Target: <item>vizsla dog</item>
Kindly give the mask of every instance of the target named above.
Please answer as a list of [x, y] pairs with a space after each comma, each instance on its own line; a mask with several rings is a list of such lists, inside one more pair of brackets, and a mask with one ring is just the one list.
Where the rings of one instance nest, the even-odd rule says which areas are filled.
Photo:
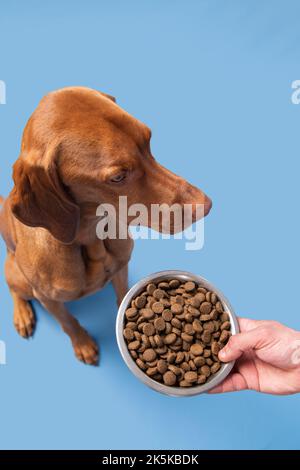
[[14, 324], [19, 334], [26, 338], [33, 334], [35, 319], [29, 299], [37, 299], [53, 315], [70, 338], [77, 358], [88, 364], [96, 364], [98, 360], [98, 346], [66, 308], [64, 303], [95, 292], [103, 287], [108, 281], [112, 281], [119, 304], [127, 290], [127, 279], [128, 265], [133, 246], [132, 238], [99, 240], [96, 233], [98, 218], [95, 211], [101, 202], [111, 203], [117, 208], [119, 196], [124, 195], [128, 196], [128, 205], [141, 202], [148, 207], [153, 203], [204, 204], [204, 216], [210, 211], [211, 201], [203, 192], [157, 163], [151, 154], [150, 147], [151, 132], [146, 126], [119, 107], [111, 96], [85, 87], [71, 87], [52, 92], [44, 97], [27, 123], [23, 136], [20, 155], [13, 167], [14, 188], [4, 201], [0, 217], [0, 230], [7, 246], [7, 258], [5, 268], [6, 279], [14, 302]]

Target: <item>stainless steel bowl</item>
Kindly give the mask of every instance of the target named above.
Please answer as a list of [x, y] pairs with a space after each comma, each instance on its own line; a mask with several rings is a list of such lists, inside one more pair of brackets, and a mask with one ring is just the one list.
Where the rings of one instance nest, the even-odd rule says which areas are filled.
[[239, 328], [237, 319], [232, 307], [223, 294], [212, 284], [202, 277], [185, 271], [175, 270], [166, 270], [149, 275], [138, 282], [130, 289], [124, 298], [119, 308], [116, 324], [116, 331], [118, 346], [121, 354], [126, 364], [133, 374], [145, 384], [156, 391], [167, 395], [179, 397], [196, 395], [207, 392], [223, 381], [228, 376], [234, 365], [234, 361], [222, 365], [219, 371], [209, 379], [205, 384], [201, 385], [193, 386], [189, 388], [173, 387], [165, 385], [154, 380], [147, 376], [136, 364], [129, 352], [123, 336], [124, 322], [124, 315], [133, 298], [143, 291], [146, 285], [151, 282], [159, 282], [168, 279], [175, 278], [184, 281], [193, 280], [203, 287], [216, 292], [223, 304], [225, 311], [229, 314], [231, 323], [231, 331], [233, 335], [239, 332]]

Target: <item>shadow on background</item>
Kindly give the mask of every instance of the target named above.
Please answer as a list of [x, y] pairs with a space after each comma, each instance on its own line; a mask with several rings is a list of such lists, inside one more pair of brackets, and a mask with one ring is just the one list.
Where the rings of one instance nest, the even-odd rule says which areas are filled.
[[[90, 296], [75, 301], [69, 302], [66, 305], [69, 311], [80, 323], [96, 341], [100, 348], [100, 356], [101, 354], [101, 346], [106, 348], [115, 341], [115, 324], [118, 309], [114, 289], [110, 283], [104, 289]], [[65, 333], [61, 329], [59, 324], [54, 317], [41, 306], [39, 302], [35, 301], [32, 302], [37, 318], [37, 325], [35, 335], [38, 335], [39, 321], [43, 321], [50, 330], [54, 330], [65, 336]]]

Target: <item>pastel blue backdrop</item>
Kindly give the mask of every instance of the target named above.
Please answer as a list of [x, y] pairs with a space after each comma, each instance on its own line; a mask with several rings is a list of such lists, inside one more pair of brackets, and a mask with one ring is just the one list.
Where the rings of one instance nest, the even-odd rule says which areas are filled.
[[[229, 298], [238, 314], [258, 319], [275, 319], [300, 330], [299, 309], [299, 133], [300, 107], [291, 103], [292, 81], [300, 78], [299, 2], [291, 0], [224, 1], [220, 0], [84, 1], [10, 1], [0, 3], [1, 79], [7, 84], [7, 104], [0, 107], [1, 194], [7, 195], [12, 186], [11, 167], [18, 154], [22, 131], [29, 116], [42, 96], [51, 90], [68, 85], [85, 85], [115, 95], [120, 105], [153, 129], [152, 151], [160, 162], [202, 188], [213, 198], [214, 207], [205, 224], [205, 247], [199, 252], [184, 251], [184, 241], [137, 241], [130, 266], [130, 285], [148, 273], [167, 268], [186, 269], [203, 275], [216, 284]], [[299, 449], [300, 396], [278, 397], [262, 395], [253, 392], [179, 399], [159, 395], [138, 382], [122, 361], [115, 340], [115, 298], [111, 286], [98, 294], [70, 305], [70, 309], [99, 342], [101, 350], [101, 367], [85, 366], [75, 360], [69, 341], [52, 318], [35, 303], [38, 322], [34, 338], [28, 341], [21, 339], [14, 330], [12, 320], [12, 301], [1, 273], [0, 338], [7, 343], [7, 365], [0, 367], [0, 447], [10, 449], [74, 448], [87, 449], [173, 448], [184, 449]], [[1, 240], [1, 265], [5, 258], [5, 246]]]

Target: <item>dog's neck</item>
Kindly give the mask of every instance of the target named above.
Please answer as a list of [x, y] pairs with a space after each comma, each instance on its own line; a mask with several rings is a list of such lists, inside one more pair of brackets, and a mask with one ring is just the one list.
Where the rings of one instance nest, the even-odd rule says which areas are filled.
[[96, 214], [97, 207], [98, 205], [94, 203], [85, 203], [79, 205], [80, 209], [80, 219], [78, 232], [76, 237], [75, 242], [84, 245], [89, 245], [93, 243], [98, 240], [96, 232], [96, 228], [100, 218]]
[[[97, 225], [101, 220], [103, 216], [96, 215], [97, 207], [98, 209], [99, 204], [93, 203], [85, 203], [79, 205], [80, 209], [80, 220], [79, 227], [75, 241], [78, 244], [87, 246], [95, 243], [103, 241], [97, 235]], [[118, 235], [119, 231], [118, 220], [119, 222], [118, 213], [116, 213], [117, 217], [116, 226], [116, 236], [112, 239], [119, 239]], [[125, 225], [123, 231], [128, 229], [127, 225]], [[122, 240], [124, 238], [122, 234], [121, 236]]]

